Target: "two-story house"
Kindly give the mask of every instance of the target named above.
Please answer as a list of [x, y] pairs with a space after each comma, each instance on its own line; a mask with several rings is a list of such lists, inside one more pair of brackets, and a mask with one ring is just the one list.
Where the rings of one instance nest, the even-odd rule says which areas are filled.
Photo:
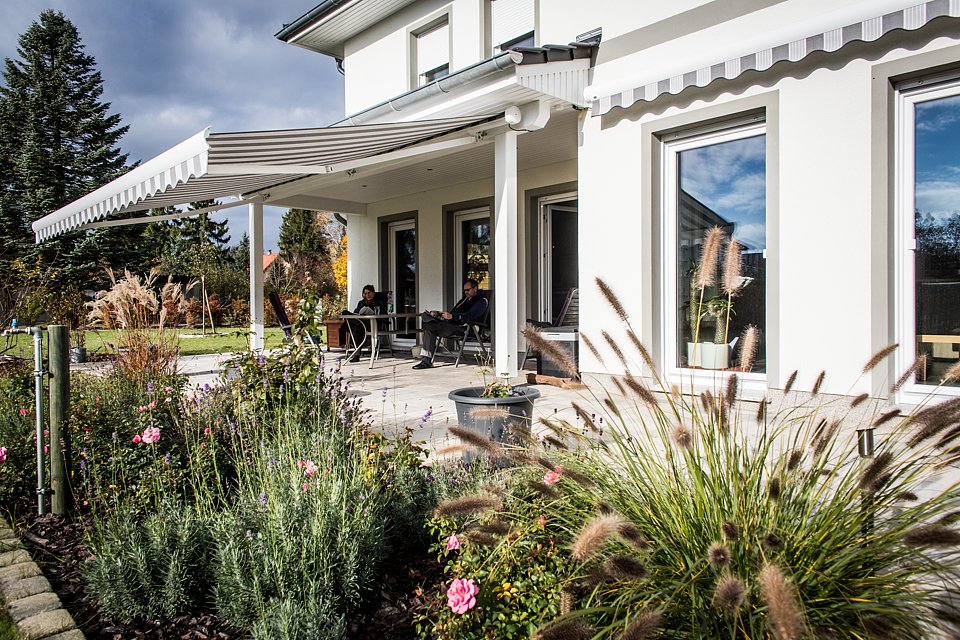
[[[282, 41], [333, 57], [344, 70], [346, 118], [327, 129], [237, 134], [201, 134], [35, 225], [38, 239], [124, 211], [233, 195], [250, 208], [252, 254], [257, 253], [263, 203], [340, 211], [349, 220], [351, 297], [367, 281], [393, 291], [398, 310], [450, 307], [467, 276], [493, 290], [496, 370], [515, 373], [525, 350], [520, 330], [526, 319], [550, 320], [572, 287], [580, 288], [581, 371], [648, 374], [638, 356], [619, 360], [609, 342], [629, 345], [626, 324], [595, 283], [605, 281], [667, 380], [711, 387], [737, 365], [744, 332], [752, 326], [759, 340], [750, 371], [741, 373], [747, 392], [764, 395], [799, 369], [801, 388], [827, 369], [824, 391], [840, 394], [870, 393], [910, 403], [930, 393], [960, 395], [957, 382], [936, 386], [960, 354], [960, 0], [723, 0], [658, 3], [552, 0], [326, 0], [276, 34]], [[735, 278], [701, 287], [703, 236], [714, 226], [722, 230], [721, 260], [739, 267]], [[863, 363], [892, 341], [901, 345], [894, 356], [864, 375]], [[890, 388], [920, 355], [922, 361], [894, 392]]]

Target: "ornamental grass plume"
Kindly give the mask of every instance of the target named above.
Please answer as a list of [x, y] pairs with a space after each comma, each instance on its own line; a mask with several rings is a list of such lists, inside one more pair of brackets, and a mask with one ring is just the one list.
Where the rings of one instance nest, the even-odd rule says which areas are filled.
[[783, 393], [785, 395], [789, 394], [793, 387], [798, 375], [798, 370], [794, 370], [789, 376], [784, 386]]
[[493, 456], [501, 456], [503, 452], [501, 448], [488, 438], [462, 426], [449, 426], [448, 431], [467, 444], [486, 454]]
[[556, 364], [560, 369], [570, 377], [575, 379], [579, 377], [579, 372], [575, 363], [568, 352], [560, 348], [555, 341], [546, 340], [539, 329], [531, 324], [527, 324], [521, 333], [533, 349]]
[[434, 516], [449, 516], [468, 515], [493, 509], [499, 505], [501, 501], [486, 494], [470, 494], [450, 499], [438, 505], [434, 511]]
[[928, 547], [951, 548], [960, 546], [960, 532], [942, 524], [932, 524], [917, 527], [907, 532], [903, 536], [903, 541], [906, 545], [921, 547]]
[[715, 283], [720, 249], [724, 234], [723, 230], [719, 226], [714, 226], [707, 233], [701, 252], [699, 268], [697, 268], [695, 286], [699, 289], [703, 289]]
[[628, 623], [620, 637], [620, 640], [648, 640], [653, 638], [658, 634], [662, 620], [662, 614], [657, 611], [645, 611], [636, 616]]
[[819, 394], [821, 387], [825, 379], [826, 371], [821, 371], [815, 380], [811, 390], [811, 395], [816, 396]]
[[743, 247], [735, 240], [731, 239], [727, 246], [724, 261], [723, 277], [721, 289], [728, 297], [736, 294], [742, 286], [742, 280], [741, 276], [742, 266], [742, 253]]
[[603, 564], [603, 570], [606, 576], [613, 580], [622, 581], [630, 580], [635, 581], [641, 580], [646, 577], [648, 573], [646, 567], [641, 561], [631, 557], [623, 555], [614, 555], [607, 558]]
[[599, 277], [595, 277], [595, 281], [602, 294], [607, 302], [617, 315], [623, 322], [628, 322], [629, 318], [627, 313], [621, 302], [612, 289], [606, 282]]
[[716, 542], [710, 545], [707, 554], [708, 561], [712, 567], [719, 570], [727, 566], [731, 560], [731, 551], [726, 545], [720, 542]]
[[588, 335], [581, 333], [580, 338], [581, 340], [591, 353], [597, 361], [602, 363], [603, 359], [600, 353], [595, 345]]
[[610, 538], [618, 534], [623, 521], [619, 515], [612, 513], [598, 516], [587, 522], [577, 535], [571, 546], [571, 554], [577, 560], [584, 561], [597, 554]]
[[651, 390], [639, 380], [629, 374], [624, 377], [624, 381], [628, 388], [643, 402], [651, 408], [657, 408], [659, 403]]
[[768, 564], [761, 571], [758, 578], [761, 597], [767, 606], [767, 619], [769, 627], [774, 636], [778, 640], [797, 640], [802, 637], [804, 630], [803, 617], [792, 588], [788, 583], [781, 569], [775, 565]]
[[470, 416], [477, 419], [505, 419], [510, 415], [508, 410], [496, 405], [492, 405], [488, 406], [480, 406], [472, 407], [469, 411]]
[[890, 393], [894, 394], [902, 388], [911, 377], [926, 369], [927, 355], [922, 353], [914, 362], [911, 366], [907, 368], [890, 388]]
[[941, 381], [944, 384], [952, 382], [956, 380], [960, 379], [960, 360], [958, 362], [952, 365], [945, 373]]
[[716, 606], [721, 609], [724, 613], [731, 616], [736, 614], [741, 608], [746, 600], [747, 589], [744, 583], [739, 577], [731, 575], [726, 575], [719, 580], [716, 587], [713, 600]]
[[748, 325], [742, 335], [740, 342], [740, 351], [738, 365], [739, 370], [743, 372], [748, 372], [752, 371], [758, 348], [759, 332], [756, 326], [752, 325]]
[[551, 623], [537, 630], [533, 637], [533, 640], [589, 640], [595, 636], [596, 629], [581, 618], [574, 618]]
[[880, 363], [897, 349], [899, 345], [898, 343], [892, 343], [874, 353], [864, 366], [863, 373], [866, 373], [870, 371], [880, 364]]
[[723, 521], [721, 528], [725, 538], [731, 542], [737, 542], [740, 538], [740, 528], [734, 523], [730, 521]]
[[622, 350], [617, 342], [607, 330], [603, 330], [602, 335], [610, 348], [624, 367], [627, 367], [627, 361]]
[[671, 433], [673, 442], [679, 447], [684, 450], [688, 450], [691, 448], [693, 441], [693, 435], [690, 429], [683, 425], [677, 425]]

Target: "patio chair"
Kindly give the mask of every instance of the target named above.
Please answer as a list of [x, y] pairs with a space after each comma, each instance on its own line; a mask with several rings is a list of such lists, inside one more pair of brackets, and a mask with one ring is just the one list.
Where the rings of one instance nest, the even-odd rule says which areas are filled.
[[465, 348], [468, 342], [476, 344], [485, 358], [488, 354], [487, 346], [491, 340], [490, 314], [493, 301], [493, 290], [480, 290], [477, 295], [484, 297], [487, 301], [487, 307], [482, 317], [479, 321], [464, 324], [463, 335], [450, 337], [454, 340], [457, 353], [455, 367], [458, 367]]
[[[283, 343], [287, 343], [293, 340], [292, 324], [287, 315], [284, 307], [277, 292], [272, 291], [267, 295], [276, 316], [279, 324], [284, 333]], [[308, 331], [305, 331], [303, 337], [304, 343], [319, 348], [320, 344], [320, 337], [312, 334]]]
[[[392, 346], [392, 335], [397, 332], [391, 330], [388, 319], [377, 319], [377, 336], [375, 342], [369, 327], [370, 320], [363, 320], [363, 314], [350, 318], [347, 322], [349, 341], [352, 346], [352, 351], [348, 348], [347, 358], [351, 358], [360, 353], [364, 347], [369, 346], [372, 352], [373, 360], [378, 359], [382, 347], [386, 346], [392, 357], [394, 353]], [[387, 314], [388, 304], [392, 291], [379, 291], [374, 294], [374, 308], [377, 314]], [[356, 322], [363, 323], [363, 336], [358, 335]]]

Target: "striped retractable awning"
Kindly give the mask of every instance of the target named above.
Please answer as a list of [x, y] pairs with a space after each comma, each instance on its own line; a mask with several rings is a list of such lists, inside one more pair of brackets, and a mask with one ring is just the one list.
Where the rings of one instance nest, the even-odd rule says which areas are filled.
[[897, 29], [917, 30], [939, 17], [960, 18], [960, 0], [932, 0], [922, 4], [894, 11], [850, 24], [840, 26], [806, 37], [757, 50], [752, 53], [655, 81], [643, 83], [628, 89], [609, 92], [588, 88], [586, 97], [591, 103], [593, 116], [604, 115], [616, 107], [626, 108], [640, 101], [650, 102], [665, 94], [677, 94], [690, 87], [703, 87], [719, 79], [731, 80], [748, 71], [763, 71], [780, 62], [796, 62], [817, 51], [833, 52], [854, 41], [872, 42]]
[[204, 200], [244, 196], [307, 176], [335, 172], [342, 163], [369, 158], [415, 145], [493, 119], [498, 116], [473, 116], [403, 123], [342, 126], [322, 128], [230, 133], [212, 133], [206, 129], [98, 189], [33, 223], [36, 242], [42, 241], [114, 214], [184, 204]]

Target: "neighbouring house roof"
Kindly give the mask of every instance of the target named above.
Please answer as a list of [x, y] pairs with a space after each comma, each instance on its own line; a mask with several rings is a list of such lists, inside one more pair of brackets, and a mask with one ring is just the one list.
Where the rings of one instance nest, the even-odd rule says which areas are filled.
[[[585, 98], [591, 102], [593, 116], [603, 115], [617, 107], [625, 108], [641, 101], [650, 102], [665, 94], [677, 94], [690, 87], [704, 87], [719, 79], [731, 80], [748, 71], [764, 71], [781, 62], [797, 62], [816, 52], [834, 52], [855, 41], [872, 42], [895, 30], [918, 30], [934, 19], [945, 17], [960, 18], [960, 3], [956, 0], [935, 0], [902, 9], [905, 0], [869, 0], [814, 17], [808, 20], [788, 24], [760, 33], [746, 33], [742, 39], [733, 39], [723, 53], [711, 48], [688, 46], [680, 55], [653, 47], [641, 53], [637, 65], [640, 74], [629, 77], [595, 78], [597, 83], [587, 88]], [[675, 41], [666, 46], [682, 44]]]
[[270, 252], [262, 256], [262, 268], [263, 272], [267, 272], [276, 260], [280, 254]]
[[370, 158], [402, 154], [409, 148], [497, 118], [490, 115], [472, 115], [463, 117], [387, 124], [375, 124], [306, 129], [229, 133], [213, 133], [206, 129], [100, 188], [33, 223], [32, 227], [38, 242], [101, 220], [112, 214], [178, 205], [205, 199], [239, 198], [309, 176], [351, 170], [350, 163], [359, 164]]

